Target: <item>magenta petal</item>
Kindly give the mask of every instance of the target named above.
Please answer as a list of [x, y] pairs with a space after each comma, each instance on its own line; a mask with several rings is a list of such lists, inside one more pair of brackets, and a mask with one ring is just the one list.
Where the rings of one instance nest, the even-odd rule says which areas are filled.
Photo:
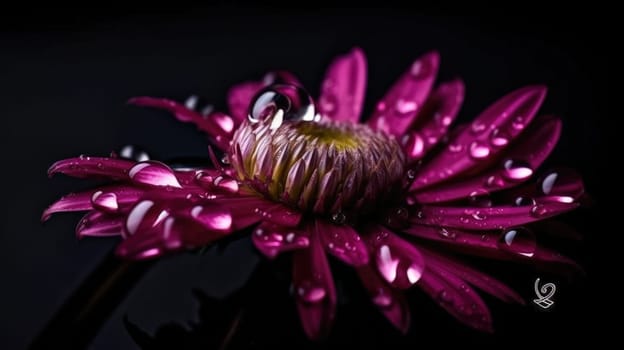
[[309, 237], [308, 232], [304, 230], [288, 228], [266, 222], [263, 222], [253, 231], [252, 240], [257, 249], [269, 258], [274, 258], [280, 253], [288, 251], [306, 248], [309, 246]]
[[452, 274], [434, 267], [428, 267], [427, 271], [422, 277], [419, 283], [420, 287], [438, 303], [443, 308], [461, 322], [473, 328], [482, 331], [493, 332], [491, 315], [487, 307], [479, 295], [462, 280]]
[[275, 205], [275, 203], [253, 195], [251, 196], [240, 196], [220, 198], [215, 199], [214, 203], [218, 205], [222, 205], [230, 210], [232, 217], [232, 224], [235, 231], [248, 227], [263, 220], [264, 219], [263, 214], [265, 212]]
[[416, 284], [422, 275], [425, 268], [425, 260], [414, 245], [400, 238], [382, 226], [368, 228], [367, 243], [373, 252], [378, 272], [388, 283], [394, 287], [401, 289], [406, 289]]
[[316, 220], [316, 232], [325, 246], [327, 251], [349, 265], [356, 266], [360, 266], [368, 264], [369, 259], [368, 250], [361, 238], [355, 230], [349, 226], [343, 225], [336, 225], [330, 224], [321, 220]]
[[276, 204], [266, 209], [259, 209], [255, 211], [262, 216], [263, 220], [285, 227], [296, 227], [300, 223], [302, 218], [302, 214], [298, 211], [289, 208], [280, 204]]
[[86, 236], [104, 237], [109, 236], [118, 236], [123, 234], [124, 216], [118, 215], [108, 214], [96, 211], [91, 211], [84, 216], [78, 224], [76, 228], [76, 234], [78, 238], [82, 238]]
[[487, 171], [468, 179], [424, 189], [422, 193], [415, 194], [414, 198], [420, 203], [434, 203], [469, 197], [472, 192], [491, 192], [498, 191], [517, 185], [531, 177], [533, 173], [544, 161], [554, 148], [558, 140], [561, 129], [561, 121], [546, 116], [535, 121], [535, 126], [519, 139], [505, 155], [502, 164], [498, 167]]
[[131, 168], [129, 169], [128, 174], [129, 178], [135, 183], [140, 184], [154, 186], [167, 186], [180, 188], [182, 187], [178, 181], [173, 170], [163, 163], [155, 161], [145, 161], [136, 164]]
[[382, 131], [397, 136], [401, 136], [411, 126], [423, 105], [428, 97], [438, 71], [439, 61], [439, 54], [436, 52], [429, 52], [414, 62], [408, 71], [403, 74], [377, 105], [375, 110], [368, 123], [373, 129]]
[[403, 294], [399, 291], [389, 286], [370, 265], [366, 265], [357, 269], [358, 275], [364, 286], [370, 295], [373, 302], [377, 307], [393, 325], [403, 333], [407, 333], [410, 323], [410, 310]]
[[234, 130], [238, 124], [228, 115], [218, 112], [214, 112], [207, 115], [203, 115], [177, 102], [163, 98], [143, 97], [136, 97], [129, 100], [128, 103], [138, 105], [165, 109], [171, 113], [179, 120], [183, 122], [190, 122], [196, 125], [198, 129], [208, 134], [215, 142], [218, 147], [223, 150], [227, 149], [230, 140]]
[[553, 251], [536, 244], [532, 255], [527, 254], [521, 251], [515, 254], [512, 250], [506, 249], [501, 249], [501, 239], [504, 232], [500, 231], [492, 232], [493, 231], [474, 232], [442, 227], [422, 226], [414, 226], [402, 231], [408, 234], [421, 238], [441, 243], [456, 249], [461, 253], [474, 255], [499, 260], [512, 260], [521, 262], [534, 263], [540, 266], [545, 266], [556, 265], [567, 268], [580, 269], [575, 262]]
[[322, 115], [334, 120], [342, 121], [357, 122], [361, 113], [365, 93], [367, 69], [365, 56], [362, 50], [355, 47], [352, 51], [345, 55], [337, 57], [331, 64], [326, 73], [322, 86], [320, 96], [318, 102], [318, 108]]
[[530, 206], [501, 206], [480, 208], [460, 207], [452, 207], [424, 205], [416, 216], [409, 219], [415, 224], [451, 227], [474, 230], [502, 229], [508, 227], [520, 225], [548, 218], [571, 210], [578, 207], [578, 203], [559, 203], [555, 202], [541, 204]]
[[[144, 191], [130, 186], [122, 185], [113, 185], [98, 188], [77, 193], [73, 193], [66, 195], [50, 206], [45, 210], [42, 216], [43, 221], [47, 220], [51, 215], [58, 212], [79, 211], [89, 210], [97, 206], [105, 211], [112, 208], [106, 208], [103, 206], [116, 204], [117, 210], [109, 210], [113, 212], [124, 212], [140, 198]], [[103, 201], [102, 194], [106, 194], [109, 199], [108, 201]], [[111, 198], [110, 194], [114, 194], [115, 203], [111, 203]], [[93, 201], [94, 196], [96, 197], [96, 202]], [[95, 196], [98, 193], [99, 195]]]
[[[473, 121], [472, 125], [458, 134], [452, 139], [444, 150], [421, 169], [411, 188], [418, 189], [436, 184], [467, 172], [473, 169], [486, 166], [497, 159], [497, 155], [504, 149], [507, 144], [511, 143], [531, 121], [545, 98], [547, 88], [540, 86], [530, 86], [515, 91], [503, 97], [483, 112]], [[500, 138], [496, 135], [505, 135]]]
[[304, 331], [309, 338], [316, 339], [327, 336], [334, 321], [336, 305], [336, 293], [334, 283], [326, 256], [318, 236], [313, 233], [314, 228], [312, 224], [308, 226], [310, 241], [310, 247], [306, 249], [295, 251], [293, 255], [293, 285], [295, 290], [297, 307]]
[[460, 278], [487, 293], [496, 297], [505, 302], [513, 302], [521, 304], [525, 304], [523, 298], [510, 288], [501, 282], [491, 277], [486, 274], [469, 267], [465, 264], [453, 259], [442, 256], [431, 251], [421, 249], [421, 252], [425, 255], [428, 265], [438, 270], [443, 270]]
[[52, 214], [59, 212], [80, 211], [84, 211], [93, 209], [91, 202], [91, 198], [95, 190], [78, 193], [71, 193], [61, 198], [57, 201], [48, 207], [43, 213], [41, 219], [42, 221], [46, 221], [50, 218]]
[[236, 120], [238, 124], [247, 119], [248, 113], [252, 99], [258, 91], [267, 86], [276, 83], [284, 83], [300, 85], [296, 77], [291, 73], [284, 71], [276, 71], [267, 74], [262, 81], [250, 81], [241, 83], [234, 86], [228, 91], [227, 101], [230, 113]]
[[51, 176], [57, 173], [61, 173], [66, 175], [80, 178], [93, 177], [104, 177], [117, 180], [127, 178], [127, 172], [136, 162], [115, 158], [93, 157], [81, 156], [76, 158], [71, 158], [58, 161], [51, 166], [48, 171], [48, 175]]
[[401, 144], [402, 144], [409, 162], [413, 162], [422, 159], [430, 149], [436, 145], [446, 136], [448, 129], [456, 117], [463, 102], [465, 88], [463, 82], [458, 79], [439, 85], [429, 98], [418, 116], [419, 122], [422, 118], [422, 123], [415, 127], [401, 138]]

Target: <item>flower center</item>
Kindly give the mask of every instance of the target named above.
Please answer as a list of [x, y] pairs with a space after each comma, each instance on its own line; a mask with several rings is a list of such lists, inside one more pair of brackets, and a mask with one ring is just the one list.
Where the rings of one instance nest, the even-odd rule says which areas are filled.
[[[243, 123], [234, 134], [229, 153], [230, 162], [240, 180], [265, 197], [308, 212], [333, 216], [335, 221], [343, 221], [345, 217], [354, 217], [371, 211], [393, 198], [400, 189], [405, 167], [405, 158], [397, 142], [383, 133], [374, 131], [366, 125], [331, 121], [319, 121], [320, 117], [310, 112], [309, 106], [305, 106], [307, 113], [300, 114], [273, 104], [270, 111], [255, 108], [256, 114], [250, 113], [249, 121]], [[298, 114], [299, 118], [284, 117]]]

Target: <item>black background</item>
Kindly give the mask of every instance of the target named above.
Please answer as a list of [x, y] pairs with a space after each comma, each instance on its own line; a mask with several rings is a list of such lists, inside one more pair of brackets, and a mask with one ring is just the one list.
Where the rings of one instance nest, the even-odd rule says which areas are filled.
[[[383, 344], [417, 346], [421, 342], [433, 342], [438, 346], [461, 344], [502, 345], [572, 344], [589, 338], [595, 305], [590, 292], [595, 281], [597, 243], [606, 233], [595, 226], [602, 221], [599, 208], [606, 187], [597, 155], [606, 144], [607, 105], [601, 100], [609, 79], [611, 21], [603, 17], [608, 9], [568, 9], [567, 14], [525, 3], [511, 9], [491, 8], [471, 14], [469, 9], [328, 9], [238, 8], [222, 5], [200, 8], [157, 9], [96, 7], [91, 9], [57, 8], [33, 12], [26, 8], [3, 12], [0, 28], [0, 99], [2, 166], [2, 209], [0, 213], [0, 343], [4, 349], [25, 348], [64, 301], [115, 244], [114, 239], [76, 241], [72, 231], [79, 215], [59, 215], [43, 226], [38, 219], [42, 210], [60, 195], [83, 187], [85, 183], [61, 177], [47, 179], [46, 168], [56, 160], [83, 154], [104, 155], [130, 142], [144, 146], [155, 158], [166, 159], [181, 156], [206, 156], [206, 143], [191, 126], [178, 123], [164, 113], [124, 105], [128, 98], [139, 95], [161, 96], [181, 100], [196, 93], [223, 109], [227, 88], [235, 82], [258, 77], [270, 69], [285, 68], [297, 74], [310, 91], [317, 91], [324, 70], [332, 57], [360, 45], [367, 54], [369, 66], [367, 110], [415, 57], [433, 48], [441, 52], [440, 80], [462, 76], [468, 93], [459, 118], [466, 121], [503, 94], [526, 84], [544, 83], [551, 89], [541, 112], [561, 115], [564, 125], [562, 139], [547, 165], [566, 165], [582, 172], [594, 204], [562, 218], [586, 236], [582, 242], [561, 241], [559, 247], [584, 265], [588, 277], [570, 282], [554, 276], [494, 263], [486, 266], [530, 300], [534, 278], [544, 276], [560, 283], [556, 309], [542, 313], [531, 307], [508, 306], [489, 298], [497, 332], [493, 335], [478, 334], [459, 325], [418, 291], [410, 293], [414, 326], [405, 338], [392, 330], [379, 314], [350, 285], [349, 273], [343, 270], [350, 299], [339, 308], [337, 326], [326, 344], [352, 343], [379, 348]], [[214, 251], [203, 257], [186, 254], [162, 260], [133, 290], [102, 327], [91, 349], [135, 348], [121, 321], [124, 314], [151, 334], [163, 322], [196, 319], [197, 308], [190, 289], [196, 286], [217, 297], [242, 284], [257, 261], [247, 240], [236, 243], [221, 256]], [[305, 343], [287, 288], [263, 286], [258, 294], [262, 302], [242, 323], [240, 340], [235, 340], [231, 346], [261, 346], [282, 341], [288, 344]]]

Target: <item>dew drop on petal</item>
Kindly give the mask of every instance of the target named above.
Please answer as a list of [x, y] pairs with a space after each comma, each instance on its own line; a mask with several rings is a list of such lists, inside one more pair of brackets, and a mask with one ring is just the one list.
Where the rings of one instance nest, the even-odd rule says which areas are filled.
[[332, 214], [331, 219], [332, 222], [338, 224], [342, 225], [343, 224], [346, 222], [346, 216], [345, 214], [341, 212], [337, 212], [337, 213]]
[[144, 218], [147, 212], [154, 204], [154, 202], [150, 200], [144, 200], [135, 205], [134, 207], [130, 212], [126, 220], [126, 230], [129, 235], [133, 235], [137, 230]]
[[496, 128], [491, 131], [490, 137], [490, 141], [492, 145], [498, 147], [502, 147], [508, 144], [509, 142], [509, 136], [503, 131], [500, 129]]
[[525, 196], [519, 196], [515, 198], [514, 203], [515, 206], [532, 206], [536, 204], [535, 200], [533, 198]]
[[317, 284], [310, 281], [305, 281], [296, 287], [296, 291], [299, 298], [304, 301], [310, 303], [317, 303], [323, 300], [327, 294], [325, 288]]
[[416, 102], [408, 100], [402, 99], [398, 99], [396, 103], [395, 108], [398, 113], [403, 116], [408, 116], [415, 112], [418, 108], [418, 104]]
[[538, 180], [538, 191], [543, 194], [542, 200], [543, 199], [550, 202], [571, 203], [582, 194], [583, 190], [582, 182], [579, 179], [577, 174], [567, 169], [557, 169], [547, 173]]
[[456, 239], [456, 233], [452, 231], [449, 231], [447, 228], [441, 227], [437, 231], [439, 235], [446, 239]]
[[536, 242], [535, 235], [529, 230], [523, 227], [519, 227], [515, 228], [511, 228], [504, 231], [501, 235], [497, 243], [498, 247], [503, 250], [516, 254], [528, 257], [532, 257], [534, 255], [536, 248]]
[[545, 206], [538, 204], [539, 205], [535, 205], [531, 208], [530, 213], [533, 217], [539, 218], [544, 216], [549, 213]]
[[283, 121], [314, 121], [318, 120], [315, 108], [314, 103], [308, 93], [301, 87], [295, 85], [285, 84], [275, 84], [267, 87], [258, 92], [251, 103], [248, 118], [251, 123], [256, 123], [277, 117], [282, 120], [271, 121], [271, 124], [278, 127]]
[[387, 307], [392, 305], [393, 301], [393, 299], [390, 293], [383, 288], [380, 288], [377, 292], [372, 298], [373, 302], [378, 306], [383, 307]]
[[490, 195], [490, 194], [487, 190], [483, 189], [477, 189], [469, 194], [469, 205], [475, 207], [491, 207], [492, 205], [492, 201]]
[[458, 144], [454, 143], [448, 146], [449, 151], [455, 153], [461, 152], [464, 148], [462, 144]]
[[92, 195], [91, 200], [93, 207], [99, 210], [106, 212], [112, 212], [110, 213], [116, 212], [119, 208], [119, 204], [115, 193], [109, 192], [104, 193], [101, 191], [97, 191]]
[[486, 145], [482, 143], [479, 141], [474, 141], [470, 146], [469, 152], [470, 152], [471, 157], [475, 158], [476, 159], [482, 159], [488, 157], [490, 154], [490, 148]]
[[488, 187], [494, 188], [495, 187], [500, 187], [504, 185], [505, 184], [502, 178], [496, 175], [491, 175], [493, 176], [490, 176], [486, 179], [485, 184]]
[[137, 162], [141, 162], [149, 160], [150, 158], [149, 154], [141, 148], [135, 145], [124, 145], [117, 153], [119, 158], [137, 161]]
[[424, 141], [422, 137], [417, 133], [411, 133], [404, 136], [401, 141], [405, 151], [410, 158], [421, 158], [424, 153]]
[[471, 126], [471, 130], [473, 133], [474, 134], [478, 134], [482, 132], [486, 129], [486, 125], [482, 122], [478, 120], [477, 120], [473, 122]]
[[503, 174], [507, 179], [515, 181], [521, 181], [527, 179], [532, 176], [533, 170], [528, 162], [523, 161], [521, 160], [509, 159], [504, 161], [503, 166], [504, 166], [504, 170]]
[[513, 119], [512, 124], [512, 128], [517, 129], [515, 130], [520, 130], [524, 128], [525, 124], [524, 118], [521, 116], [517, 116]]

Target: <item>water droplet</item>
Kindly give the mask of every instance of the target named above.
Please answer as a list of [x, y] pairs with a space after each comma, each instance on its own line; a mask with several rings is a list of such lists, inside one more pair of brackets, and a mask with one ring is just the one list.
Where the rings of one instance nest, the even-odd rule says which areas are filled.
[[471, 215], [474, 220], [480, 221], [485, 219], [487, 217], [484, 214], [479, 211], [476, 211], [471, 214]]
[[373, 302], [377, 305], [381, 307], [387, 307], [392, 305], [393, 301], [393, 299], [391, 295], [385, 289], [381, 288], [380, 288], [375, 296], [372, 297]]
[[230, 163], [229, 156], [226, 154], [221, 158], [221, 162], [224, 164], [229, 165]]
[[196, 183], [202, 187], [202, 188], [211, 189], [212, 187], [213, 180], [214, 180], [212, 176], [207, 173], [203, 171], [197, 171], [195, 176], [194, 178]]
[[[275, 84], [267, 87], [258, 92], [252, 101], [248, 116], [249, 122], [256, 123], [270, 120], [272, 128], [279, 127], [283, 121], [317, 121], [318, 119], [312, 98], [309, 95], [304, 89], [296, 85], [280, 84]], [[279, 119], [273, 119], [279, 117]]]
[[486, 124], [478, 120], [476, 120], [472, 123], [471, 127], [471, 131], [475, 134], [478, 134], [482, 132], [486, 129]]
[[126, 230], [129, 236], [135, 234], [146, 215], [149, 209], [153, 207], [154, 202], [150, 200], [143, 200], [135, 205], [128, 215], [126, 222]]
[[419, 79], [424, 73], [424, 64], [420, 61], [415, 61], [410, 68], [410, 76], [415, 79]]
[[233, 193], [237, 193], [239, 189], [238, 182], [234, 179], [227, 176], [221, 175], [214, 179], [213, 184], [217, 189], [223, 190], [227, 192]]
[[456, 234], [454, 231], [450, 231], [446, 228], [442, 227], [438, 229], [438, 234], [444, 238], [449, 239], [456, 239]]
[[584, 190], [582, 182], [577, 173], [569, 169], [557, 169], [549, 172], [542, 176], [538, 182], [538, 191], [544, 195], [540, 198], [544, 201], [564, 203], [572, 203], [574, 200], [582, 195]]
[[94, 208], [105, 212], [109, 212], [114, 213], [119, 209], [119, 205], [116, 194], [112, 192], [107, 192], [105, 193], [101, 191], [97, 191], [92, 195], [91, 200], [92, 204]]
[[454, 144], [449, 144], [448, 148], [450, 152], [457, 153], [462, 151], [464, 147], [462, 146], [464, 145], [460, 144], [452, 143]]
[[415, 257], [402, 255], [400, 251], [394, 252], [390, 246], [384, 244], [379, 246], [379, 247], [376, 251], [376, 258], [378, 270], [379, 272], [386, 281], [399, 288], [407, 288], [416, 283], [421, 277], [423, 270], [423, 262]]
[[504, 169], [503, 175], [509, 180], [520, 181], [527, 179], [532, 176], [533, 170], [528, 162], [520, 160], [509, 159], [504, 161], [503, 165]]
[[117, 152], [120, 158], [137, 161], [137, 162], [141, 162], [149, 160], [150, 158], [147, 152], [135, 145], [125, 145]]
[[409, 180], [414, 180], [416, 176], [416, 171], [413, 169], [409, 169], [408, 171], [407, 169], [406, 175]]
[[385, 102], [381, 101], [376, 105], [376, 110], [380, 112], [382, 112], [386, 110], [386, 106]]
[[418, 105], [416, 102], [408, 100], [402, 99], [398, 99], [396, 102], [395, 108], [398, 113], [404, 116], [408, 116], [414, 113], [418, 109]]
[[446, 114], [441, 114], [440, 112], [436, 112], [434, 115], [434, 119], [438, 122], [437, 123], [443, 126], [449, 126], [452, 122], [452, 117]]
[[490, 193], [487, 190], [483, 189], [479, 189], [474, 191], [469, 194], [469, 205], [473, 207], [491, 207], [492, 205], [492, 201], [490, 197]]
[[490, 135], [490, 141], [492, 145], [498, 147], [502, 147], [508, 144], [509, 142], [509, 136], [503, 131], [497, 128], [493, 129]]
[[534, 234], [529, 230], [523, 227], [519, 227], [515, 228], [511, 228], [504, 231], [497, 243], [499, 248], [512, 253], [528, 257], [532, 257], [534, 255], [536, 248], [536, 240]]
[[523, 129], [525, 125], [524, 120], [525, 119], [521, 116], [518, 116], [514, 118], [512, 122], [512, 128], [519, 130]]
[[345, 214], [341, 212], [337, 212], [337, 213], [332, 214], [331, 219], [332, 222], [342, 225], [343, 224], [346, 222], [346, 216]]
[[533, 198], [524, 196], [518, 196], [514, 201], [514, 205], [517, 206], [531, 206], [536, 204], [535, 200]]
[[291, 232], [289, 232], [285, 237], [286, 242], [291, 243], [294, 241], [295, 237], [295, 233]]
[[504, 185], [505, 184], [502, 178], [498, 176], [494, 175], [492, 175], [487, 178], [485, 182], [485, 185], [489, 187], [500, 187]]
[[323, 300], [327, 294], [325, 289], [323, 287], [309, 281], [306, 281], [296, 288], [298, 296], [304, 301], [310, 303], [317, 303]]
[[404, 136], [401, 141], [404, 147], [405, 151], [410, 158], [421, 158], [424, 154], [424, 141], [422, 137], [417, 133], [411, 133]]
[[482, 143], [479, 141], [474, 141], [470, 146], [470, 154], [473, 158], [478, 159], [482, 159], [488, 157], [490, 154], [490, 148], [486, 145]]
[[536, 205], [531, 208], [530, 214], [534, 217], [540, 218], [548, 214], [548, 211], [545, 206], [541, 205]]
[[128, 177], [135, 182], [155, 186], [169, 186], [177, 188], [182, 188], [176, 177], [172, 169], [162, 163], [154, 161], [144, 161], [136, 164], [128, 171]]
[[451, 295], [445, 290], [440, 290], [438, 293], [437, 297], [440, 302], [446, 304], [451, 303], [452, 301]]
[[195, 95], [191, 95], [185, 100], [184, 104], [186, 108], [193, 110], [196, 108], [199, 97]]

